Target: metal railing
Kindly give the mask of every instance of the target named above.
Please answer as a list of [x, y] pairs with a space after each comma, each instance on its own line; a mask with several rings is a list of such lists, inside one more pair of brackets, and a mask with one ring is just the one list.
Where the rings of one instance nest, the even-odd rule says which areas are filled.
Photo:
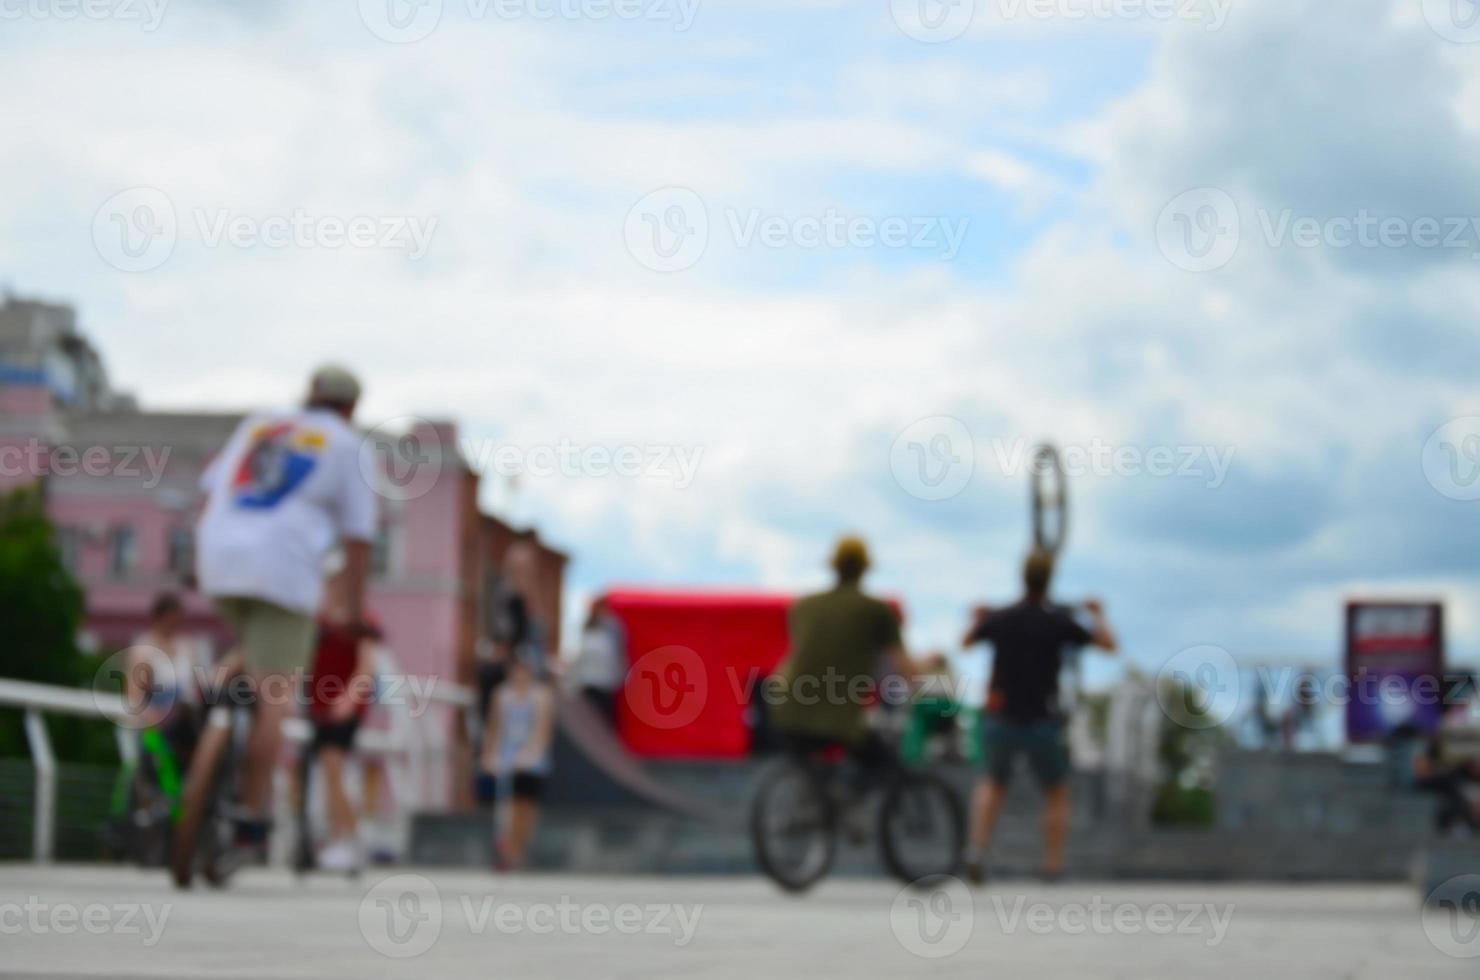
[[[35, 773], [32, 840], [34, 861], [48, 863], [55, 855], [58, 765], [44, 719], [47, 714], [66, 715], [114, 722], [119, 755], [125, 767], [135, 767], [139, 758], [135, 727], [130, 724], [135, 718], [122, 695], [0, 678], [0, 707], [22, 710], [25, 731]], [[416, 786], [417, 775], [426, 776], [429, 767], [424, 765], [433, 744], [424, 714], [413, 711], [408, 703], [379, 704], [390, 722], [386, 729], [362, 728], [355, 741], [356, 752], [383, 759], [394, 799], [400, 804], [427, 799], [426, 785]], [[424, 689], [425, 701], [466, 712], [476, 704], [475, 692], [456, 684], [443, 684], [434, 677]], [[284, 720], [284, 737], [297, 745], [308, 741], [313, 731], [306, 719], [296, 717]]]

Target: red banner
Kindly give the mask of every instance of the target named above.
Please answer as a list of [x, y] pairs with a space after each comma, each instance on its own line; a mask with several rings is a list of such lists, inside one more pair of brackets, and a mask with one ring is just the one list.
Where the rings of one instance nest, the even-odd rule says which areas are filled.
[[793, 600], [790, 596], [751, 593], [618, 590], [607, 595], [612, 611], [625, 624], [630, 667], [619, 707], [619, 732], [629, 750], [646, 757], [733, 758], [746, 756], [751, 748], [750, 700], [759, 695], [758, 686], [779, 664], [788, 650], [787, 613]]

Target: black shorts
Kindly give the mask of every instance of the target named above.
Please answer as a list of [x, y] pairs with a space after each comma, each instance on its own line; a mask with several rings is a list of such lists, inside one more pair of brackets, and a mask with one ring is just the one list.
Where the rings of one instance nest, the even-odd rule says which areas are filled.
[[325, 748], [335, 748], [348, 752], [352, 750], [355, 738], [360, 725], [360, 717], [354, 716], [346, 720], [333, 722], [316, 722], [314, 726], [314, 735], [311, 748], [316, 751]]
[[810, 733], [782, 732], [780, 738], [784, 751], [796, 758], [810, 758], [837, 749], [844, 751], [850, 760], [863, 769], [873, 771], [888, 769], [894, 762], [894, 755], [876, 732], [869, 732], [861, 742], [850, 744], [831, 738]]
[[547, 777], [529, 772], [515, 772], [512, 777], [510, 791], [512, 798], [534, 801], [538, 801], [542, 796]]

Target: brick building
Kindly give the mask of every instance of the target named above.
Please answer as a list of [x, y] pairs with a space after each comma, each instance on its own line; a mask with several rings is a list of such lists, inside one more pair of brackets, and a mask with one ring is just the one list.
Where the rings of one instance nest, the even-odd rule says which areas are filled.
[[[201, 472], [242, 418], [236, 413], [142, 412], [132, 399], [111, 389], [103, 361], [79, 329], [69, 307], [8, 298], [0, 308], [0, 489], [40, 480], [65, 560], [87, 592], [86, 641], [105, 651], [126, 645], [143, 627], [152, 599], [163, 590], [182, 592], [187, 611], [187, 628], [226, 642], [226, 633], [205, 599], [193, 592], [194, 526], [201, 501], [197, 487]], [[383, 501], [370, 602], [405, 673], [471, 683], [478, 641], [489, 631], [489, 606], [499, 590], [503, 554], [520, 531], [479, 510], [479, 477], [459, 454], [456, 427], [450, 422], [421, 422], [407, 435], [436, 476], [418, 482], [415, 495], [389, 493]], [[559, 610], [566, 556], [535, 537], [545, 608]], [[446, 738], [439, 746], [450, 759], [466, 758], [462, 726], [451, 710], [440, 709], [444, 716], [433, 727]], [[435, 792], [442, 803], [461, 798], [453, 764]], [[390, 467], [397, 447], [382, 439], [382, 458]], [[559, 616], [551, 624], [553, 650], [559, 650]]]

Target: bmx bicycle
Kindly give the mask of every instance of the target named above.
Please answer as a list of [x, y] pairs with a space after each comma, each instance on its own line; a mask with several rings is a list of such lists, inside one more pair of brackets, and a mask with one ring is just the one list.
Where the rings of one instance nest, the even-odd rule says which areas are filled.
[[177, 888], [190, 888], [197, 873], [212, 887], [223, 888], [239, 868], [253, 859], [250, 850], [237, 844], [237, 828], [249, 816], [239, 797], [239, 786], [246, 741], [258, 693], [250, 677], [236, 666], [229, 666], [218, 695], [208, 709], [204, 729], [197, 744], [180, 798], [170, 842], [170, 871]]
[[122, 770], [115, 785], [105, 835], [112, 855], [142, 867], [163, 867], [168, 863], [174, 826], [179, 817], [183, 788], [182, 775], [188, 766], [190, 745], [194, 740], [195, 724], [187, 722], [178, 736], [154, 726], [138, 733], [139, 759]]
[[750, 827], [755, 857], [762, 870], [785, 891], [803, 892], [821, 880], [831, 869], [841, 836], [856, 844], [866, 843], [871, 833], [876, 839], [884, 865], [893, 876], [907, 884], [956, 871], [964, 853], [965, 830], [962, 806], [952, 787], [938, 775], [906, 767], [890, 747], [884, 747], [877, 765], [865, 766], [855, 758], [839, 759], [837, 749], [825, 747], [811, 751], [793, 752], [771, 764], [761, 775], [751, 808]]
[[[237, 844], [237, 828], [251, 817], [238, 796], [246, 742], [257, 696], [253, 680], [234, 661], [222, 668], [225, 679], [207, 714], [203, 732], [192, 758], [190, 770], [175, 804], [175, 816], [168, 841], [169, 866], [176, 886], [189, 889], [197, 873], [213, 888], [224, 888], [238, 869], [259, 859], [254, 849]], [[293, 843], [289, 862], [299, 877], [318, 869], [309, 806], [309, 788], [318, 753], [311, 737], [306, 737], [294, 771]]]

